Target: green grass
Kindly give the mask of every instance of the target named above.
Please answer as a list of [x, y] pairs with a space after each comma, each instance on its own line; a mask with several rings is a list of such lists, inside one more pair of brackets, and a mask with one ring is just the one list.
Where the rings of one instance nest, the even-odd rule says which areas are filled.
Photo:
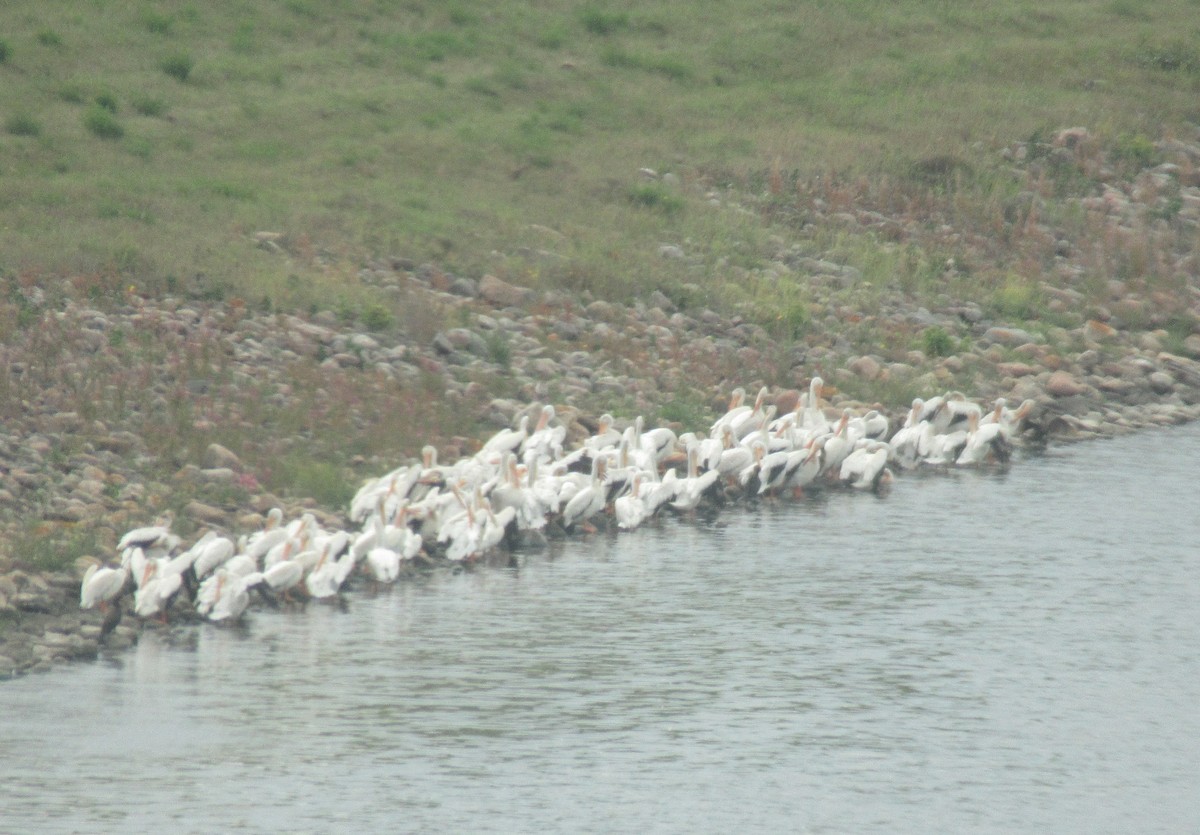
[[[0, 135], [5, 199], [0, 200], [0, 248], [8, 268], [70, 273], [120, 263], [128, 279], [153, 288], [167, 275], [204, 274], [250, 299], [288, 305], [287, 276], [320, 277], [330, 296], [303, 299], [327, 308], [356, 284], [356, 267], [369, 257], [402, 256], [475, 277], [488, 271], [536, 288], [581, 291], [622, 302], [651, 288], [728, 309], [746, 309], [792, 335], [804, 331], [810, 298], [785, 287], [782, 309], [766, 285], [726, 289], [732, 267], [755, 271], [775, 256], [772, 235], [803, 236], [819, 252], [839, 251], [867, 277], [852, 293], [938, 292], [939, 264], [956, 253], [922, 242], [899, 254], [875, 236], [805, 229], [796, 182], [851, 189], [882, 202], [941, 200], [947, 210], [987, 230], [1025, 185], [1009, 175], [997, 152], [1011, 142], [1084, 124], [1122, 167], [1155, 162], [1154, 141], [1200, 119], [1200, 4], [1192, 0], [1160, 2], [950, 4], [932, 0], [793, 5], [744, 0], [722, 5], [546, 2], [541, 4], [388, 3], [240, 0], [158, 5], [12, 0], [0, 49], [0, 114], [37, 114]], [[315, 257], [283, 259], [256, 248], [253, 233], [273, 229], [309, 240]], [[982, 295], [998, 309], [1022, 313], [1028, 302], [1004, 285], [1013, 264], [990, 277]], [[710, 205], [708, 193], [768, 195], [749, 218], [734, 199]], [[547, 247], [536, 227], [555, 229], [555, 263], [528, 261], [522, 253]], [[1049, 174], [1064, 195], [1088, 185], [1069, 167]], [[689, 256], [684, 264], [659, 257], [662, 243], [680, 244]], [[641, 179], [640, 167], [676, 175], [679, 185]], [[146, 237], [139, 215], [157, 218], [155, 236]], [[139, 258], [118, 257], [135, 240]]]

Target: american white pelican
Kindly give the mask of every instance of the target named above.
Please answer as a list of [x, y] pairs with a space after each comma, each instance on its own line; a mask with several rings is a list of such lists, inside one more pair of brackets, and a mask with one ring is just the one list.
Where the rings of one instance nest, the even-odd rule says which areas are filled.
[[840, 468], [839, 477], [841, 482], [857, 489], [868, 490], [878, 489], [881, 484], [891, 480], [885, 474], [891, 448], [885, 443], [877, 441], [869, 441], [853, 451], [844, 459]]
[[400, 555], [394, 550], [384, 547], [374, 547], [366, 554], [366, 565], [371, 575], [376, 582], [390, 584], [396, 581], [400, 574], [402, 563]]
[[936, 412], [930, 420], [936, 434], [946, 434], [966, 428], [971, 415], [977, 419], [982, 416], [982, 409], [979, 404], [969, 400], [960, 392], [954, 391], [946, 394]]
[[626, 530], [631, 530], [639, 526], [649, 515], [646, 503], [641, 491], [643, 479], [641, 473], [636, 473], [633, 479], [630, 491], [618, 497], [614, 502], [614, 514], [619, 528]]
[[712, 424], [709, 433], [710, 438], [719, 438], [725, 429], [730, 428], [733, 420], [749, 413], [752, 408], [744, 404], [746, 393], [745, 389], [737, 386], [732, 392], [726, 412]]
[[686, 478], [682, 479], [677, 491], [676, 498], [671, 502], [671, 506], [677, 510], [684, 511], [694, 510], [717, 482], [720, 477], [719, 471], [713, 470], [702, 473], [698, 471], [699, 452], [698, 444], [694, 443], [687, 449], [688, 474]]
[[249, 589], [263, 581], [263, 575], [257, 572], [246, 575], [232, 575], [225, 571], [219, 569], [216, 575], [217, 579], [216, 595], [207, 614], [209, 620], [215, 622], [231, 622], [239, 620], [249, 604]]
[[83, 610], [99, 606], [101, 611], [105, 611], [111, 601], [118, 599], [127, 587], [129, 579], [129, 570], [125, 565], [114, 568], [106, 566], [102, 567], [97, 563], [90, 566], [85, 574], [81, 585], [80, 606]]
[[117, 551], [124, 551], [129, 548], [141, 548], [150, 558], [165, 556], [181, 544], [181, 539], [170, 531], [174, 518], [173, 512], [168, 510], [159, 516], [154, 525], [132, 529], [123, 535], [117, 546]]
[[844, 459], [849, 455], [853, 448], [853, 444], [847, 435], [847, 431], [850, 417], [850, 411], [845, 409], [832, 435], [826, 438], [824, 445], [823, 472], [830, 472], [837, 474]]
[[604, 510], [606, 503], [605, 475], [608, 467], [604, 458], [594, 458], [590, 483], [575, 493], [563, 508], [561, 516], [562, 526], [568, 531], [578, 524], [587, 524], [589, 520]]
[[1002, 425], [998, 423], [980, 425], [978, 416], [972, 414], [969, 419], [966, 442], [955, 461], [956, 465], [973, 465], [990, 461], [1007, 462], [1011, 456], [1011, 446]]
[[499, 431], [488, 440], [476, 455], [477, 459], [486, 459], [493, 455], [502, 455], [509, 452], [516, 452], [529, 435], [528, 429], [530, 417], [527, 413], [521, 417], [517, 429], [504, 429]]

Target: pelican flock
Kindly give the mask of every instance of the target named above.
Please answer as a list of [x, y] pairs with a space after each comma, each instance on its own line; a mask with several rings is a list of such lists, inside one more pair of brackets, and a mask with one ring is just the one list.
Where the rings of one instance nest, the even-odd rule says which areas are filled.
[[210, 529], [188, 548], [171, 530], [170, 514], [122, 536], [114, 565], [93, 566], [82, 579], [81, 607], [105, 610], [107, 630], [120, 618], [122, 597], [133, 594], [133, 613], [140, 618], [166, 620], [170, 612], [187, 611], [214, 622], [237, 622], [254, 603], [277, 606], [338, 598], [354, 580], [383, 587], [419, 567], [473, 563], [495, 553], [543, 543], [548, 535], [567, 536], [610, 528], [629, 532], [667, 513], [684, 516], [749, 501], [795, 500], [816, 489], [887, 490], [896, 472], [924, 467], [976, 466], [1007, 462], [1033, 402], [1012, 409], [1002, 398], [987, 410], [958, 392], [913, 401], [902, 426], [894, 430], [877, 409], [858, 414], [822, 403], [823, 380], [816, 376], [790, 412], [777, 416], [764, 387], [750, 406], [743, 388], [735, 389], [727, 410], [706, 431], [677, 433], [663, 426], [646, 430], [640, 416], [620, 431], [609, 413], [598, 418], [596, 431], [568, 450], [566, 428], [550, 405], [540, 407], [532, 430], [529, 415], [485, 441], [478, 452], [449, 464], [438, 464], [436, 448], [426, 445], [419, 461], [366, 481], [351, 501], [347, 516], [358, 530], [327, 530], [309, 512], [287, 522], [280, 508], [271, 509], [261, 530], [235, 540]]

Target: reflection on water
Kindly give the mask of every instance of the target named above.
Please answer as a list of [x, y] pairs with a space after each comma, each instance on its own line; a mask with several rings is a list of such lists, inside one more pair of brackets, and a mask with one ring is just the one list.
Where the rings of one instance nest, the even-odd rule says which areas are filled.
[[1015, 831], [1195, 831], [1200, 825], [1200, 587], [1192, 462], [1200, 459], [1200, 426], [1069, 448], [1018, 463], [1009, 472], [903, 477], [887, 499], [839, 493], [805, 503], [732, 510], [706, 522], [680, 523], [562, 545], [510, 568], [431, 576], [375, 596], [355, 594], [346, 610], [313, 604], [303, 613], [255, 612], [244, 629], [196, 628], [146, 636], [134, 651], [0, 685], [0, 762], [6, 830], [83, 831], [151, 829], [186, 832], [366, 829], [442, 832]]

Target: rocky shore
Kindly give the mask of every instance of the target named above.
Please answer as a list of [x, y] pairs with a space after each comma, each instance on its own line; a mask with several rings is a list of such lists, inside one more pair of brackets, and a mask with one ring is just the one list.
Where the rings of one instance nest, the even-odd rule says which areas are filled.
[[[1200, 184], [1187, 167], [1165, 162], [1122, 181], [1110, 176], [1073, 203], [1091, 225], [1055, 225], [1033, 210], [1043, 198], [1031, 192], [1010, 221], [1048, 252], [1049, 265], [1035, 296], [1045, 308], [1018, 315], [944, 292], [920, 300], [900, 290], [860, 294], [861, 272], [827, 252], [814, 251], [811, 237], [779, 238], [776, 253], [758, 272], [802, 282], [810, 295], [804, 319], [783, 333], [752, 317], [706, 308], [701, 286], [685, 287], [686, 300], [654, 291], [630, 305], [530, 288], [494, 275], [464, 276], [395, 256], [364, 265], [357, 279], [390, 301], [389, 309], [284, 311], [207, 286], [201, 276], [165, 296], [147, 297], [110, 276], [7, 278], [0, 307], [0, 405], [0, 522], [6, 530], [0, 556], [0, 678], [129, 646], [143, 626], [130, 617], [101, 641], [101, 614], [78, 611], [79, 578], [95, 559], [109, 557], [121, 532], [174, 509], [184, 534], [211, 527], [234, 535], [258, 529], [268, 508], [280, 505], [290, 517], [305, 509], [346, 528], [342, 503], [364, 476], [381, 474], [432, 441], [448, 458], [471, 452], [484, 434], [511, 423], [533, 403], [553, 403], [566, 421], [585, 421], [604, 410], [628, 420], [641, 413], [681, 428], [707, 425], [721, 409], [732, 385], [767, 386], [781, 399], [819, 373], [832, 388], [832, 406], [882, 406], [897, 424], [911, 397], [957, 390], [986, 404], [996, 397], [1037, 402], [1027, 432], [1041, 443], [1081, 440], [1200, 418], [1200, 269], [1191, 247], [1200, 231]], [[813, 192], [804, 225], [852, 227], [894, 242], [958, 234], [960, 249], [982, 254], [995, 245], [946, 224], [881, 212], [867, 191], [847, 207]], [[1154, 270], [1167, 278], [1161, 285], [1097, 270], [1090, 242], [1115, 236], [1131, 247], [1157, 240]], [[1045, 149], [1009, 148], [1015, 166], [1087, 163], [1087, 134], [1063, 132]], [[261, 234], [256, 244], [288, 258], [288, 236]], [[666, 242], [661, 257], [688, 259], [687, 242]], [[1200, 165], [1200, 147], [1187, 145], [1177, 154]]]

